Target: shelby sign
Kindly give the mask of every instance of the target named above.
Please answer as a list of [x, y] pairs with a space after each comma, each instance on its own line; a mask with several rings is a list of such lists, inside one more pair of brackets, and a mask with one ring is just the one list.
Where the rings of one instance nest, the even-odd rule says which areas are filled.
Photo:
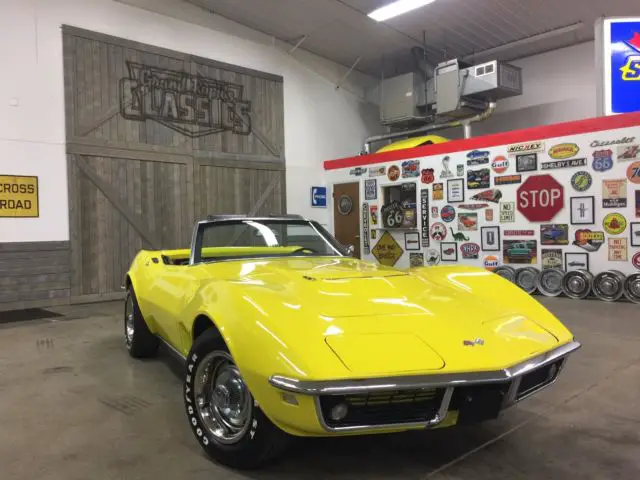
[[560, 211], [564, 206], [564, 191], [563, 186], [559, 183], [550, 175], [535, 175], [528, 178], [517, 190], [517, 209], [526, 219], [532, 222], [542, 222], [552, 220]]
[[243, 98], [244, 89], [243, 85], [236, 84], [179, 71], [164, 69], [127, 61], [129, 76], [120, 80], [120, 112], [124, 118], [137, 121], [153, 120], [171, 129], [193, 138], [228, 131], [240, 135], [249, 135], [251, 131], [251, 102]]

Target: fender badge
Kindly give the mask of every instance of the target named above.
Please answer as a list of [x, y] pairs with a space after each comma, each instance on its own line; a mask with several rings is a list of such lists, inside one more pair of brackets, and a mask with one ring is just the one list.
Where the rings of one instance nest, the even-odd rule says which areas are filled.
[[484, 340], [480, 338], [477, 338], [473, 340], [464, 340], [463, 343], [464, 347], [465, 346], [484, 345]]

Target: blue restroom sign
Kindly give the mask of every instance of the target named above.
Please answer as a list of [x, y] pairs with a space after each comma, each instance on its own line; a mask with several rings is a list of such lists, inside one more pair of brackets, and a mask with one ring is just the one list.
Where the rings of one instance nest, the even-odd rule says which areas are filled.
[[326, 187], [315, 186], [311, 188], [311, 207], [322, 207], [326, 208], [327, 204], [327, 191]]
[[604, 19], [595, 25], [598, 44], [598, 65], [602, 67], [599, 97], [601, 103], [599, 112], [607, 115], [640, 111], [640, 17], [634, 17]]

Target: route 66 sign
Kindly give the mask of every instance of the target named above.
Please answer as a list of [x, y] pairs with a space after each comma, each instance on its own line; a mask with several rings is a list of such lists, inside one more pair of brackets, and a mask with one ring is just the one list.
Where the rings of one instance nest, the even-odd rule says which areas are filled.
[[612, 158], [613, 152], [610, 148], [606, 150], [599, 150], [593, 152], [593, 161], [592, 166], [595, 171], [602, 172], [609, 170], [613, 167], [613, 160]]

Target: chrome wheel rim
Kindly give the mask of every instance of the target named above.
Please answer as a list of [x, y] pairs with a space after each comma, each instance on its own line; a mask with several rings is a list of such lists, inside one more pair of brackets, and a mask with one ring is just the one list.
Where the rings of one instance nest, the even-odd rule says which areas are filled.
[[584, 270], [578, 270], [576, 271], [571, 271], [566, 273], [562, 280], [562, 289], [565, 295], [574, 299], [582, 299], [588, 296], [592, 286], [593, 276], [588, 272]]
[[238, 442], [249, 429], [252, 410], [252, 402], [250, 393], [230, 355], [225, 352], [215, 351], [206, 356], [198, 366], [194, 382], [194, 389], [196, 409], [199, 417], [203, 425], [216, 440], [224, 444], [233, 444]]
[[127, 298], [125, 305], [125, 337], [127, 346], [130, 347], [132, 343], [135, 331], [134, 322], [134, 317], [133, 298], [130, 294]]
[[499, 266], [492, 272], [512, 282], [514, 282], [515, 273], [515, 269], [511, 267], [507, 266]]
[[536, 290], [538, 281], [539, 271], [531, 267], [527, 267], [517, 270], [515, 277], [515, 283], [522, 289], [526, 292], [531, 294]]
[[541, 271], [538, 281], [538, 290], [546, 296], [558, 296], [562, 291], [562, 281], [564, 273], [561, 269], [549, 269]]
[[625, 282], [624, 292], [626, 297], [631, 301], [635, 303], [640, 303], [640, 274], [631, 274]]
[[597, 275], [593, 283], [593, 290], [597, 297], [606, 301], [614, 301], [618, 299], [622, 296], [623, 292], [624, 275], [614, 271], [606, 271], [608, 272], [603, 272]]

